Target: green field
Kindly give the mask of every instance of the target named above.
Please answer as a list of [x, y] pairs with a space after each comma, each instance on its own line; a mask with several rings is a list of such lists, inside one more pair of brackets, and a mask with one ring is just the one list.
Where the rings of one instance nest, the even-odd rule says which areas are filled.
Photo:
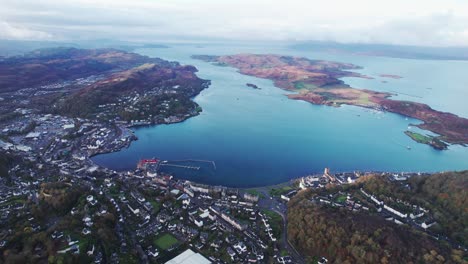
[[342, 203], [346, 201], [347, 200], [347, 196], [345, 195], [340, 195], [341, 196], [337, 197], [336, 201], [339, 203]]
[[249, 189], [251, 190], [246, 190], [246, 193], [250, 193], [248, 194], [259, 196], [259, 198], [265, 198], [265, 195], [257, 190], [255, 189]]
[[425, 144], [428, 144], [432, 139], [432, 137], [426, 136], [418, 133], [407, 131], [405, 131], [406, 136], [407, 135], [417, 142]]
[[164, 235], [157, 237], [154, 241], [155, 246], [163, 250], [165, 250], [169, 248], [178, 243], [178, 241], [175, 237], [170, 234], [164, 234]]
[[424, 135], [417, 133], [409, 131], [405, 131], [404, 133], [410, 137], [415, 141], [419, 143], [421, 143], [429, 145], [439, 150], [447, 149], [448, 145], [437, 137], [432, 136], [428, 135]]
[[272, 188], [270, 191], [270, 195], [273, 196], [282, 196], [280, 195], [285, 194], [294, 189], [290, 186], [283, 186], [285, 187], [277, 188]]

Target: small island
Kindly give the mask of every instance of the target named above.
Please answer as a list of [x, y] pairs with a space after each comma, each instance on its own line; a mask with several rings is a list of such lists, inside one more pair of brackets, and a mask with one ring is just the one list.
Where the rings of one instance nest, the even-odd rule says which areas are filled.
[[[404, 101], [389, 99], [393, 94], [385, 92], [380, 92], [364, 89], [356, 89], [341, 81], [342, 77], [373, 78], [356, 72], [350, 71], [362, 68], [353, 64], [319, 60], [313, 60], [301, 57], [286, 56], [270, 54], [238, 54], [236, 55], [217, 56], [203, 55], [194, 55], [193, 58], [216, 64], [221, 64], [237, 68], [241, 74], [272, 80], [277, 87], [294, 92], [293, 94], [288, 94], [288, 99], [301, 100], [320, 105], [339, 106], [344, 104], [357, 106], [396, 113], [404, 116], [422, 120], [422, 124], [416, 126], [422, 129], [428, 130], [441, 136], [431, 138], [431, 142], [436, 140], [447, 143], [464, 145], [468, 143], [468, 119], [450, 113], [438, 111], [425, 104], [409, 101]], [[381, 77], [394, 78], [401, 78], [396, 75], [382, 74]], [[429, 144], [436, 149], [443, 149], [439, 143]], [[418, 142], [416, 138], [411, 137]]]
[[419, 143], [426, 144], [438, 150], [445, 150], [448, 148], [448, 144], [445, 143], [436, 137], [428, 135], [424, 135], [414, 132], [408, 131], [403, 132], [410, 137], [415, 141]]
[[258, 90], [262, 89], [257, 86], [257, 85], [250, 83], [246, 83], [246, 86], [250, 87], [254, 89], [260, 89]]

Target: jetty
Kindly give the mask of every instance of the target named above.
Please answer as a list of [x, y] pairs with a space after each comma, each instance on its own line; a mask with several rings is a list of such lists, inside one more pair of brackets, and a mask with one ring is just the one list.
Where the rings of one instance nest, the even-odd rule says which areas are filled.
[[158, 166], [166, 166], [175, 167], [187, 169], [200, 170], [200, 167], [196, 166], [189, 166], [183, 165], [171, 164], [167, 163], [163, 163]]
[[175, 160], [171, 162], [196, 162], [211, 163], [215, 171], [217, 168], [215, 162], [210, 160], [205, 160], [191, 159], [188, 159], [184, 160]]
[[153, 158], [154, 159], [141, 159], [138, 163], [137, 167], [138, 169], [158, 171], [160, 167], [164, 166], [182, 168], [184, 169], [199, 170], [201, 169], [201, 166], [192, 165], [174, 164], [175, 163], [185, 163], [189, 162], [194, 163], [206, 163], [210, 164], [213, 168], [215, 170], [217, 169], [215, 161], [207, 160], [188, 159], [182, 160], [174, 160], [170, 161]]

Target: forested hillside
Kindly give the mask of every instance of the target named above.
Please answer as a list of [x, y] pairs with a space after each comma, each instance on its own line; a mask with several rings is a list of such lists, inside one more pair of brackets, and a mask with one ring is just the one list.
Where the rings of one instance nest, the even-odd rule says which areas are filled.
[[446, 241], [438, 241], [415, 227], [407, 224], [398, 225], [384, 218], [372, 210], [355, 212], [347, 209], [319, 204], [312, 198], [319, 196], [324, 197], [333, 193], [356, 193], [362, 188], [378, 197], [391, 197], [423, 206], [430, 210], [438, 224], [434, 225], [434, 233], [447, 234], [452, 240], [466, 245], [467, 229], [467, 191], [468, 171], [412, 177], [407, 183], [392, 182], [383, 176], [368, 176], [361, 178], [356, 184], [343, 186], [330, 186], [326, 189], [303, 191], [289, 202], [288, 225], [288, 237], [295, 247], [311, 261], [315, 258], [324, 256], [332, 263], [468, 263], [465, 254]]

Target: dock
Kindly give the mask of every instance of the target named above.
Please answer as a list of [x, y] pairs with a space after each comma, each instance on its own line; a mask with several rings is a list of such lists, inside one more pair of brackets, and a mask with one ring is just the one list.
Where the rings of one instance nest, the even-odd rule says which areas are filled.
[[184, 160], [175, 160], [171, 162], [198, 162], [211, 163], [215, 171], [217, 168], [215, 162], [210, 160], [203, 160], [191, 159], [188, 159]]
[[187, 169], [200, 170], [200, 167], [196, 166], [191, 166], [181, 165], [171, 164], [166, 163], [158, 165], [161, 166], [166, 166], [175, 167]]

